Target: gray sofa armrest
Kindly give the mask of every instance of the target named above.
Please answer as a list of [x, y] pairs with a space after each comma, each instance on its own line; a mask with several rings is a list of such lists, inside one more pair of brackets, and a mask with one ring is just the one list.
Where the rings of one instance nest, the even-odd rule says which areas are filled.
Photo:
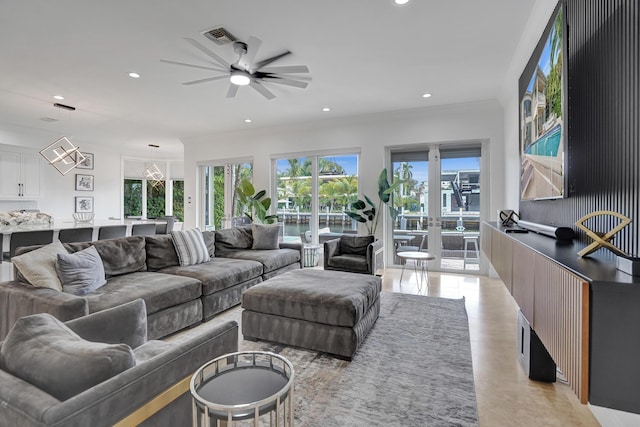
[[40, 313], [48, 313], [62, 321], [66, 321], [87, 315], [89, 311], [88, 302], [85, 298], [47, 288], [37, 288], [31, 285], [16, 281], [0, 283], [0, 340], [4, 339], [11, 328], [20, 317]]
[[376, 263], [376, 259], [375, 255], [377, 251], [383, 248], [383, 240], [379, 239], [368, 245], [367, 250], [367, 261], [368, 269], [370, 274], [375, 274], [377, 269]]
[[324, 242], [324, 265], [326, 266], [330, 263], [328, 262], [330, 258], [339, 254], [339, 248], [340, 238], [335, 239]]
[[304, 245], [302, 243], [292, 242], [280, 242], [279, 244], [279, 248], [282, 249], [293, 249], [299, 251], [300, 255], [300, 263], [301, 269], [303, 266], [303, 257], [304, 259], [303, 249]]
[[107, 309], [76, 319], [66, 322], [67, 326], [85, 340], [97, 342], [113, 344], [124, 343], [135, 349], [147, 341], [147, 315], [145, 303], [143, 299], [137, 299], [131, 302]]

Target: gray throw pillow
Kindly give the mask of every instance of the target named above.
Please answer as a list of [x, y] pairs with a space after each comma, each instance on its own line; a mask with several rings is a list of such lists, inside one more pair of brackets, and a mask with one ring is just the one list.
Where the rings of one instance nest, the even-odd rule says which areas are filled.
[[253, 240], [252, 250], [262, 250], [279, 249], [279, 233], [280, 227], [277, 225], [251, 224]]
[[62, 285], [63, 291], [75, 295], [82, 296], [97, 289], [106, 283], [104, 266], [101, 259], [94, 245], [73, 254], [58, 254], [57, 259], [56, 268]]
[[150, 235], [144, 236], [145, 238], [146, 262], [148, 271], [156, 271], [167, 267], [180, 265], [179, 259], [174, 246], [172, 235], [164, 234], [159, 234], [157, 235]]
[[11, 329], [0, 350], [0, 367], [15, 376], [41, 389], [52, 396], [62, 401], [70, 398], [136, 365], [132, 348], [125, 344], [108, 344], [85, 341], [54, 317], [43, 313], [20, 318]]
[[96, 249], [102, 260], [104, 266], [105, 272], [108, 277], [146, 270], [145, 236], [137, 235], [139, 236], [130, 236], [122, 238], [99, 240], [91, 243]]
[[63, 290], [62, 285], [56, 270], [56, 263], [58, 254], [67, 254], [67, 251], [59, 240], [38, 249], [24, 253], [20, 255], [12, 257], [11, 261], [22, 277], [35, 287], [41, 287], [54, 289], [59, 291]]
[[367, 252], [367, 247], [375, 241], [375, 236], [350, 236], [344, 235], [340, 237], [340, 254], [351, 254], [355, 255], [366, 256]]

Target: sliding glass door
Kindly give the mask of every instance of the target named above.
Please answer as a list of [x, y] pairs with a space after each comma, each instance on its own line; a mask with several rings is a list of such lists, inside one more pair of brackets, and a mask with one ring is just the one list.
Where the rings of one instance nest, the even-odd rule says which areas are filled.
[[393, 206], [400, 212], [393, 224], [393, 244], [386, 246], [393, 249], [393, 255], [387, 260], [396, 265], [401, 264], [396, 252], [407, 250], [422, 250], [434, 256], [435, 260], [430, 263], [430, 268], [441, 270], [475, 271], [479, 269], [480, 177], [480, 145], [458, 148], [431, 146], [418, 150], [404, 150], [391, 153], [392, 180], [403, 182], [393, 194]]

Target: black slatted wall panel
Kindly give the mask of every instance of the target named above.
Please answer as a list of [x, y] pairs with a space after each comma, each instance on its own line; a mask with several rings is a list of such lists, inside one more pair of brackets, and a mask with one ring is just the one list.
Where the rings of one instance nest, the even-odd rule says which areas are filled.
[[[567, 0], [568, 40], [568, 115], [567, 171], [569, 187], [568, 198], [563, 199], [520, 202], [521, 217], [532, 222], [562, 226], [573, 226], [581, 216], [598, 210], [609, 210], [621, 213], [635, 221], [612, 241], [627, 253], [640, 256], [639, 240], [640, 222], [640, 46], [640, 8], [638, 0]], [[610, 230], [617, 222], [601, 219], [587, 224], [596, 231]]]

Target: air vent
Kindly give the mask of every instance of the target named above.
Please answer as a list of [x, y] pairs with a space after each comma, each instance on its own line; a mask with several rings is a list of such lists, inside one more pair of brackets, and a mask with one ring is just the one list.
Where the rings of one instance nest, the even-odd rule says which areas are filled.
[[237, 40], [235, 36], [228, 32], [225, 28], [221, 27], [217, 27], [207, 31], [203, 33], [204, 36], [218, 45], [223, 45], [231, 43]]
[[39, 119], [42, 121], [47, 122], [56, 122], [59, 120], [54, 118], [48, 117], [43, 117]]

